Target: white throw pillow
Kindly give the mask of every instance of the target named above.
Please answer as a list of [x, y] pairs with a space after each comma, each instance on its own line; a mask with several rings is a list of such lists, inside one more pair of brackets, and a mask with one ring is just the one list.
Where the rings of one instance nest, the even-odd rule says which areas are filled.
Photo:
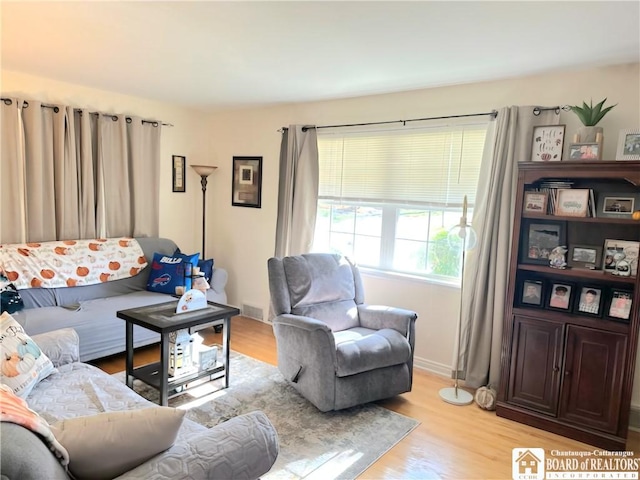
[[108, 412], [94, 415], [62, 420], [52, 425], [51, 429], [56, 438], [69, 454], [69, 470], [77, 480], [91, 480], [112, 479], [132, 469], [173, 445], [183, 420], [186, 411], [168, 407], [150, 407], [136, 410]]
[[50, 360], [24, 330], [22, 326], [7, 312], [3, 312], [0, 318], [0, 382], [12, 389], [17, 396], [24, 398], [28, 395], [36, 384], [56, 370]]

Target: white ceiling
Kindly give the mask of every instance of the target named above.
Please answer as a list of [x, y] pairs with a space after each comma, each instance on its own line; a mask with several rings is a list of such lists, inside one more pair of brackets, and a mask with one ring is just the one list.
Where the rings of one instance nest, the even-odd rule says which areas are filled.
[[488, 2], [484, 1], [342, 2], [233, 2], [203, 1], [31, 2], [2, 0], [2, 68], [125, 94], [211, 110], [341, 98], [481, 81], [562, 70], [640, 61], [640, 1]]

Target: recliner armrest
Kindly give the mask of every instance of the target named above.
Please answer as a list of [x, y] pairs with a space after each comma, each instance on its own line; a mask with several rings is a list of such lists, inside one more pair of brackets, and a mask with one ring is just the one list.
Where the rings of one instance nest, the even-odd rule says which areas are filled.
[[77, 332], [71, 328], [64, 328], [30, 336], [42, 351], [52, 362], [55, 367], [79, 361], [79, 338]]
[[411, 331], [411, 323], [417, 319], [417, 313], [413, 311], [401, 308], [378, 305], [371, 305], [363, 304], [357, 306], [361, 326], [372, 329], [378, 330], [384, 328], [390, 328], [396, 330], [408, 338]]
[[310, 317], [291, 314], [282, 314], [273, 319], [274, 326], [276, 323], [311, 331], [314, 330], [321, 330], [331, 334], [332, 332], [325, 322]]

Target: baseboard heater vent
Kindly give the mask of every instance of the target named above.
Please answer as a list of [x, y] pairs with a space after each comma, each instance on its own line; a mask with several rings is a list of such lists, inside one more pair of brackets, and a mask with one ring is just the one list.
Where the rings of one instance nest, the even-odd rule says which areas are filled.
[[241, 307], [241, 315], [262, 321], [264, 318], [264, 314], [262, 309], [258, 307], [244, 303], [243, 303]]

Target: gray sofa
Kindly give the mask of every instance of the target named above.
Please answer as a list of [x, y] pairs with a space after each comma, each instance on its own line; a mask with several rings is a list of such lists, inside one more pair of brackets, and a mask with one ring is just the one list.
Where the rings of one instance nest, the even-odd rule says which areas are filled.
[[[173, 254], [178, 247], [171, 239], [153, 238], [136, 238], [144, 252], [148, 265], [142, 271], [133, 277], [87, 286], [56, 288], [32, 288], [19, 290], [26, 307], [13, 315], [29, 336], [63, 328], [73, 328], [78, 333], [80, 340], [80, 360], [84, 362], [125, 351], [125, 322], [116, 316], [116, 312], [120, 310], [170, 301], [175, 299], [169, 295], [145, 290], [154, 253]], [[211, 288], [207, 292], [207, 300], [225, 304], [227, 300], [225, 289], [227, 281], [227, 271], [214, 267], [213, 274], [210, 283]], [[135, 325], [134, 330], [134, 346], [138, 347], [158, 342], [159, 334]], [[211, 326], [204, 324], [199, 326], [195, 330]]]
[[[226, 421], [210, 429], [184, 418], [173, 446], [116, 478], [119, 479], [191, 479], [255, 479], [269, 471], [276, 459], [278, 452], [277, 432], [264, 413], [256, 411]], [[57, 421], [107, 412], [158, 407], [137, 394], [120, 381], [93, 366], [79, 362], [78, 337], [73, 329], [65, 329], [31, 337], [51, 360], [58, 371], [38, 383], [26, 398], [28, 405], [49, 423], [55, 431]], [[56, 480], [69, 478], [64, 470], [39, 436], [16, 424], [2, 422], [0, 441], [0, 478], [8, 480]], [[86, 433], [100, 441], [99, 431]]]

